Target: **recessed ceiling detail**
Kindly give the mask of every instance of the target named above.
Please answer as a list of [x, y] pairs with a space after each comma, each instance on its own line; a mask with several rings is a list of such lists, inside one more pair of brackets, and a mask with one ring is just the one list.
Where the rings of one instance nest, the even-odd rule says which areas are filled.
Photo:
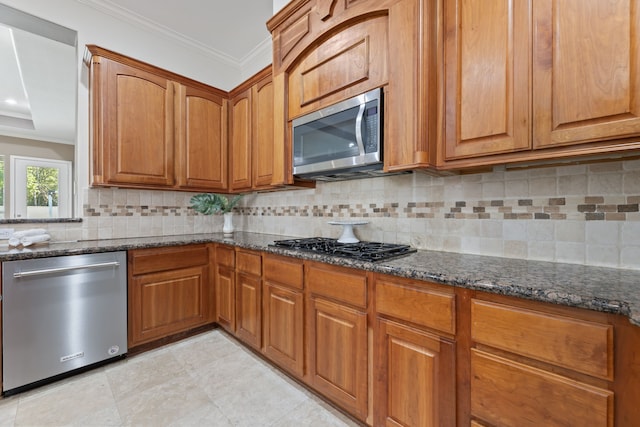
[[[76, 136], [75, 118], [76, 114], [77, 73], [76, 66], [76, 51], [75, 47], [18, 29], [0, 25], [0, 61], [3, 65], [0, 69], [0, 134], [10, 136], [59, 143], [74, 144]], [[16, 102], [6, 102], [12, 99]]]
[[13, 33], [12, 29], [0, 25], [0, 61], [3, 65], [0, 69], [0, 125], [25, 129], [34, 129], [28, 97], [25, 87], [20, 64], [20, 60], [16, 51]]

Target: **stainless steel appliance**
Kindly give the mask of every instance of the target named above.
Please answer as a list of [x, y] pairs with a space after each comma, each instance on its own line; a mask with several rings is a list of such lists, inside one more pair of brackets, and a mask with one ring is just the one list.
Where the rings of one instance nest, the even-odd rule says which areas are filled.
[[380, 173], [382, 169], [382, 115], [383, 109], [382, 100], [382, 89], [377, 89], [292, 120], [293, 134], [293, 174], [301, 178], [321, 180], [335, 180], [352, 178]]
[[318, 237], [310, 238], [276, 240], [272, 246], [309, 252], [324, 254], [346, 258], [373, 262], [393, 259], [416, 252], [417, 250], [407, 245], [374, 242], [340, 243], [335, 239]]
[[127, 351], [127, 294], [126, 251], [78, 255], [3, 262], [2, 270], [3, 393], [8, 394], [17, 392], [70, 372], [114, 358], [123, 356]]

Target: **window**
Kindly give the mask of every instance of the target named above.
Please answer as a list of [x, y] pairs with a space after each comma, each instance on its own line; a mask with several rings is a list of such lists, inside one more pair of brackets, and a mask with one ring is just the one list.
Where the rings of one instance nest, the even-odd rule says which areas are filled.
[[11, 166], [11, 202], [10, 206], [12, 218], [30, 219], [71, 217], [71, 161], [66, 161], [14, 156], [10, 156]]

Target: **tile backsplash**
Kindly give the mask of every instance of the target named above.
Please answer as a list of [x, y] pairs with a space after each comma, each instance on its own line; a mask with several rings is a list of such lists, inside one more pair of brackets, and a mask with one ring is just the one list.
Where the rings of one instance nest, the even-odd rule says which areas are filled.
[[[309, 189], [249, 194], [245, 196], [234, 220], [235, 229], [244, 231], [302, 236], [339, 237], [341, 227], [327, 224], [333, 220], [367, 220], [368, 224], [354, 227], [359, 239], [411, 244], [415, 248], [624, 268], [640, 269], [640, 159], [611, 162], [515, 170], [497, 170], [493, 172], [437, 177], [419, 173], [328, 183], [318, 182], [316, 189]], [[111, 238], [218, 232], [223, 224], [222, 216], [203, 216], [188, 208], [192, 193], [159, 191], [110, 189], [86, 189], [83, 195], [82, 224], [52, 224], [52, 237], [59, 240]]]
[[361, 239], [410, 244], [416, 248], [508, 257], [626, 268], [640, 269], [640, 160], [610, 162], [438, 177], [417, 173], [405, 175], [330, 183], [318, 183], [317, 189], [250, 195], [245, 200], [239, 228], [248, 231], [305, 236], [339, 237], [340, 228], [326, 223], [331, 220], [364, 219], [370, 224], [355, 227], [357, 237]]

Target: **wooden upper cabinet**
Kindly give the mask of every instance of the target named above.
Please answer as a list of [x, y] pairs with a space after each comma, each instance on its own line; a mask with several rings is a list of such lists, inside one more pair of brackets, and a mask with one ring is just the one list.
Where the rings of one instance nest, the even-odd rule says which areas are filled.
[[292, 119], [303, 114], [308, 113], [341, 100], [387, 84], [388, 17], [382, 16], [363, 20], [331, 35], [316, 47], [300, 58], [288, 73], [288, 118]]
[[[173, 162], [174, 140], [173, 126], [174, 120], [174, 112], [173, 103], [175, 86], [172, 81], [162, 76], [105, 58], [96, 58], [92, 66], [93, 106], [94, 155], [93, 172], [94, 184], [127, 184], [155, 186], [171, 186], [174, 182], [174, 166]], [[146, 108], [139, 108], [142, 102]]]
[[478, 1], [446, 0], [444, 12], [447, 37], [445, 43], [445, 157], [449, 160], [473, 156], [511, 152], [530, 148], [529, 91], [529, 2], [517, 0], [482, 0]]
[[226, 160], [226, 99], [228, 93], [142, 62], [93, 45], [88, 45], [84, 61], [90, 66], [90, 124], [92, 140], [92, 185], [183, 190], [225, 190], [227, 177]]
[[533, 49], [533, 115], [534, 119], [533, 136], [534, 148], [541, 148], [640, 135], [640, 27], [640, 0], [601, 1], [595, 0], [547, 0], [533, 2], [533, 22], [534, 28]]
[[271, 187], [271, 183], [274, 169], [273, 137], [274, 115], [274, 90], [271, 72], [252, 86], [252, 167], [253, 189], [261, 189]]
[[640, 81], [640, 0], [599, 1], [595, 0], [444, 0], [444, 19], [446, 35], [444, 43], [444, 141], [438, 156], [438, 166], [444, 169], [528, 161], [537, 161], [588, 155], [606, 155], [613, 152], [640, 148], [640, 98], [638, 94]]
[[231, 191], [250, 190], [252, 185], [251, 156], [251, 90], [250, 88], [232, 97], [230, 101], [230, 117], [229, 168], [230, 172], [229, 187]]
[[291, 167], [291, 119], [379, 87], [384, 87], [384, 166], [386, 171], [391, 171], [430, 166], [434, 145], [428, 142], [434, 140], [437, 127], [435, 56], [437, 39], [436, 2], [424, 0], [387, 0], [377, 1], [293, 0], [266, 24], [273, 36], [274, 55], [273, 59], [274, 111], [274, 172], [272, 181], [276, 184], [293, 182]]
[[208, 190], [227, 190], [227, 116], [226, 99], [218, 94], [188, 86], [180, 85], [176, 108], [180, 115], [178, 131], [178, 181], [180, 187]]
[[229, 190], [233, 192], [247, 191], [270, 188], [274, 169], [273, 134], [273, 112], [274, 108], [273, 87], [271, 76], [271, 67], [267, 67], [231, 91], [230, 95], [229, 120]]

